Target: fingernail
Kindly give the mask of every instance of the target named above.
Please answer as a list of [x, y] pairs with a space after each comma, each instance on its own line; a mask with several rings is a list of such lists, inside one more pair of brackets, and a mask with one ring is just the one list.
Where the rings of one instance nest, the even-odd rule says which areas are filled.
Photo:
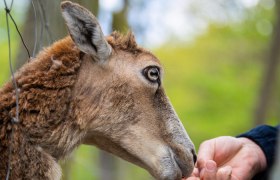
[[206, 170], [210, 172], [212, 172], [216, 171], [216, 163], [213, 161], [210, 161], [206, 162], [206, 163], [205, 167], [206, 165]]

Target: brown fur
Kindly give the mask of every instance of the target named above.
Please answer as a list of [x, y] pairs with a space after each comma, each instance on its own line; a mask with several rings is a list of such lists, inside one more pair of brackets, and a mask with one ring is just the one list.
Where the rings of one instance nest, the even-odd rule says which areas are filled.
[[[12, 168], [11, 179], [16, 179], [19, 177], [30, 179], [36, 177], [44, 178], [46, 173], [50, 167], [45, 158], [58, 158], [58, 154], [65, 154], [64, 150], [55, 148], [53, 143], [57, 140], [49, 137], [53, 137], [54, 130], [60, 126], [67, 120], [72, 119], [70, 112], [73, 105], [71, 103], [71, 92], [76, 80], [78, 71], [81, 64], [80, 56], [80, 52], [75, 46], [71, 39], [68, 37], [41, 52], [36, 59], [22, 67], [16, 75], [16, 81], [20, 90], [19, 103], [19, 124], [11, 124], [11, 117], [15, 117], [15, 92], [11, 82], [7, 83], [0, 91], [0, 121], [1, 129], [0, 138], [1, 142], [0, 151], [0, 179], [4, 178], [6, 174], [9, 153], [8, 148], [12, 146], [11, 166]], [[13, 143], [9, 140], [11, 133], [11, 126], [13, 126]], [[36, 149], [37, 146], [45, 150], [41, 152]], [[60, 129], [61, 135], [55, 134], [61, 137], [64, 129]], [[75, 126], [74, 120], [66, 122], [74, 122], [71, 126]]]
[[129, 33], [125, 36], [121, 34], [120, 33], [115, 31], [110, 35], [112, 36], [107, 38], [108, 42], [113, 48], [113, 49], [117, 50], [121, 50], [129, 52], [133, 54], [138, 55], [141, 53], [145, 52], [149, 52], [148, 51], [138, 46], [135, 40], [135, 38], [132, 32], [127, 32]]

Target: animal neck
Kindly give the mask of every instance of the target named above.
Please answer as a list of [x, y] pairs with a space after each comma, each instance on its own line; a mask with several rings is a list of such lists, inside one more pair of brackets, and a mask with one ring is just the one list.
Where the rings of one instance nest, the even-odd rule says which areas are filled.
[[[79, 71], [81, 63], [80, 52], [75, 46], [71, 39], [68, 37], [57, 42], [50, 47], [41, 52], [35, 59], [25, 65], [17, 72], [16, 77], [17, 84], [20, 90], [19, 101], [19, 115], [20, 123], [12, 125], [11, 121], [11, 117], [15, 116], [15, 92], [11, 82], [7, 83], [0, 91], [0, 179], [4, 179], [7, 171], [7, 167], [9, 156], [13, 171], [11, 173], [11, 179], [16, 179], [26, 177], [25, 179], [57, 179], [54, 177], [59, 177], [60, 171], [58, 167], [57, 160], [67, 155], [78, 145], [83, 134], [80, 130], [79, 125], [74, 122], [76, 117], [74, 113], [75, 109], [75, 104], [73, 101], [73, 90]], [[11, 128], [13, 126], [13, 141], [10, 140]], [[13, 154], [9, 153], [11, 146]], [[53, 173], [57, 176], [52, 177]]]
[[[18, 86], [21, 87], [21, 98], [26, 103], [20, 106], [22, 111], [20, 113], [22, 121], [22, 126], [26, 131], [29, 143], [39, 146], [57, 160], [63, 157], [72, 151], [79, 141], [80, 136], [79, 127], [75, 122], [76, 116], [73, 114], [75, 107], [73, 100], [73, 91], [80, 68], [81, 64], [81, 53], [72, 41], [70, 37], [66, 37], [40, 53], [35, 60], [22, 68], [22, 72], [18, 77]], [[33, 80], [30, 82], [25, 82], [27, 78]]]
[[68, 120], [64, 122], [53, 130], [50, 136], [44, 138], [44, 140], [40, 142], [42, 148], [44, 149], [50, 154], [57, 160], [64, 158], [66, 156], [72, 152], [76, 147], [80, 145], [82, 140], [85, 135], [85, 133], [78, 124], [76, 124], [73, 120], [67, 119]]

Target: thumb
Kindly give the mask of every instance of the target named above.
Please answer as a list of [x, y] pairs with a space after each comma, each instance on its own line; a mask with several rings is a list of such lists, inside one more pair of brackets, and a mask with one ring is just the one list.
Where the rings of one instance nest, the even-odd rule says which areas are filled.
[[215, 180], [216, 178], [217, 169], [217, 165], [214, 161], [210, 160], [209, 160], [205, 163], [205, 167], [202, 171], [200, 175], [200, 178], [206, 180]]
[[205, 141], [200, 145], [199, 150], [197, 155], [198, 159], [196, 164], [197, 168], [201, 171], [204, 167], [205, 169], [205, 165], [208, 160], [213, 160], [215, 152], [215, 139], [213, 139]]

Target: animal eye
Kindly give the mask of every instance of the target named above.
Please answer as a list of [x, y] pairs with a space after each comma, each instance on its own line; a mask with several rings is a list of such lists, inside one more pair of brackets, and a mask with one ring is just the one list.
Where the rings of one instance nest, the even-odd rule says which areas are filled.
[[154, 66], [149, 66], [147, 67], [143, 70], [143, 74], [147, 80], [148, 80], [153, 83], [157, 83], [156, 82], [160, 84], [160, 71], [158, 67]]

